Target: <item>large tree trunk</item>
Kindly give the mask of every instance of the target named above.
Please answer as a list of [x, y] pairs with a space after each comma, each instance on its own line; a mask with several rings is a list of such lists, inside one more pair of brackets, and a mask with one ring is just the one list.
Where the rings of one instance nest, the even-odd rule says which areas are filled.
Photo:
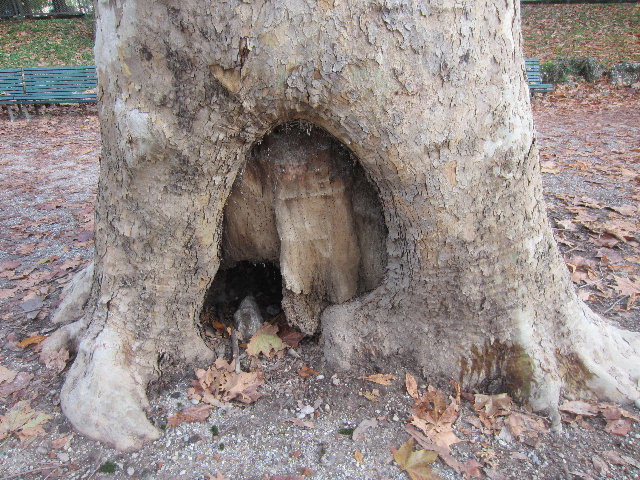
[[[537, 149], [522, 58], [518, 1], [429, 2], [337, 1], [198, 2], [98, 1], [96, 55], [100, 81], [103, 150], [96, 215], [96, 253], [91, 294], [69, 293], [64, 317], [82, 317], [53, 336], [45, 348], [54, 349], [71, 340], [79, 352], [66, 380], [61, 397], [64, 412], [79, 431], [127, 450], [159, 436], [144, 415], [147, 384], [159, 376], [166, 359], [203, 366], [213, 357], [199, 334], [198, 315], [219, 267], [243, 260], [277, 262], [282, 272], [285, 310], [291, 322], [307, 333], [320, 332], [327, 361], [342, 370], [372, 358], [418, 368], [431, 380], [455, 378], [467, 389], [505, 389], [553, 415], [560, 397], [593, 392], [599, 397], [623, 402], [638, 401], [640, 335], [615, 329], [578, 301], [549, 227], [542, 198]], [[313, 143], [300, 132], [308, 126]]]

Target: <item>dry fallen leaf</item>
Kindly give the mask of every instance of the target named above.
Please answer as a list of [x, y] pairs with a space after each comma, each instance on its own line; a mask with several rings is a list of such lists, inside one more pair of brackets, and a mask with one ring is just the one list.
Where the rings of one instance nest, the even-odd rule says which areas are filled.
[[487, 417], [491, 417], [505, 415], [511, 411], [512, 403], [511, 398], [506, 394], [491, 395], [475, 394], [475, 402], [473, 407], [475, 411], [484, 413]]
[[192, 423], [205, 421], [208, 417], [213, 406], [206, 404], [199, 404], [178, 412], [168, 418], [167, 423], [170, 426], [175, 427], [179, 426], [183, 422], [187, 422]]
[[609, 463], [615, 465], [626, 465], [627, 463], [618, 452], [611, 450], [602, 453], [602, 454]]
[[410, 423], [424, 432], [434, 444], [445, 448], [448, 452], [451, 445], [461, 441], [453, 431], [453, 425], [458, 418], [459, 405], [454, 398], [450, 403], [446, 395], [440, 390], [430, 385], [425, 393], [416, 400], [412, 408], [412, 418]]
[[40, 353], [40, 360], [47, 368], [55, 371], [59, 373], [63, 371], [66, 367], [68, 361], [70, 357], [69, 351], [62, 347], [59, 351]]
[[291, 422], [296, 426], [305, 428], [314, 429], [315, 427], [314, 422], [310, 421], [306, 421], [302, 419], [294, 418], [288, 418], [283, 420], [287, 422]]
[[391, 374], [376, 374], [364, 377], [363, 376], [363, 380], [375, 383], [382, 385], [390, 385], [393, 381], [397, 379], [397, 377]]
[[284, 349], [285, 345], [281, 338], [276, 335], [278, 327], [269, 323], [265, 323], [263, 327], [258, 330], [251, 338], [247, 346], [246, 350], [249, 355], [257, 357], [261, 353], [270, 358], [272, 351], [276, 353]]
[[632, 421], [628, 419], [617, 419], [608, 421], [606, 425], [604, 430], [609, 433], [621, 436], [625, 436], [628, 435], [632, 428]]
[[0, 384], [4, 383], [5, 382], [9, 383], [13, 381], [17, 375], [19, 373], [17, 372], [9, 369], [1, 365], [0, 366]]
[[20, 401], [13, 406], [5, 415], [0, 415], [0, 441], [13, 433], [22, 441], [44, 432], [42, 425], [52, 418], [52, 415], [47, 414], [33, 410], [30, 406], [28, 401]]
[[205, 473], [205, 476], [207, 480], [228, 480], [227, 477], [224, 476], [218, 471], [215, 477], [211, 474], [207, 473]]
[[11, 382], [3, 382], [0, 386], [0, 399], [4, 398], [13, 393], [21, 390], [25, 388], [30, 382], [34, 378], [33, 374], [26, 372], [18, 372]]
[[304, 365], [298, 370], [298, 374], [302, 377], [315, 376], [319, 375], [319, 373], [313, 369], [307, 366]]
[[358, 450], [357, 449], [354, 453], [354, 457], [356, 461], [358, 464], [362, 464], [363, 462], [363, 454]]
[[368, 400], [374, 402], [378, 401], [380, 398], [380, 391], [377, 389], [373, 389], [370, 391], [365, 391], [362, 395]]
[[412, 398], [417, 399], [419, 398], [418, 390], [418, 386], [416, 381], [415, 379], [410, 373], [406, 372], [405, 375], [405, 382], [406, 388], [408, 393]]
[[431, 470], [430, 464], [434, 462], [438, 456], [438, 452], [423, 450], [414, 451], [414, 440], [411, 438], [398, 449], [391, 449], [395, 460], [399, 467], [407, 472], [412, 480], [441, 480], [441, 477]]
[[18, 343], [18, 346], [23, 349], [29, 346], [29, 345], [36, 344], [41, 342], [47, 338], [46, 336], [33, 336], [25, 339]]
[[581, 401], [568, 401], [559, 406], [559, 410], [577, 415], [585, 416], [594, 417], [598, 415], [599, 410], [597, 406], [587, 402]]
[[352, 438], [354, 441], [360, 438], [364, 438], [366, 431], [370, 428], [374, 428], [378, 426], [378, 421], [375, 419], [366, 419], [361, 422], [354, 430], [352, 434]]
[[51, 443], [51, 447], [58, 450], [61, 449], [67, 449], [72, 439], [73, 435], [74, 434], [70, 433], [66, 435], [63, 435], [56, 440], [52, 441]]
[[413, 438], [416, 441], [426, 450], [437, 452], [439, 456], [444, 462], [458, 473], [462, 473], [465, 469], [464, 465], [451, 455], [449, 449], [435, 444], [432, 440], [414, 428], [408, 425], [404, 428]]
[[264, 383], [262, 372], [245, 372], [238, 374], [234, 373], [236, 368], [223, 359], [218, 358], [214, 364], [207, 370], [197, 368], [195, 372], [197, 379], [192, 381], [193, 387], [188, 390], [189, 398], [193, 398], [217, 407], [228, 407], [227, 402], [233, 401], [245, 404], [253, 403], [262, 396], [256, 389]]

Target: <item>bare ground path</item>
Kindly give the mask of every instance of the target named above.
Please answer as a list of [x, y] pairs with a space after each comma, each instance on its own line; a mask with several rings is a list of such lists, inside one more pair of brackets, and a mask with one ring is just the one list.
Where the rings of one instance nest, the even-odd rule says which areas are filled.
[[[356, 479], [405, 479], [409, 478], [395, 465], [389, 447], [397, 448], [409, 438], [405, 428], [412, 402], [404, 387], [404, 372], [394, 372], [399, 379], [387, 386], [362, 381], [361, 372], [333, 377], [325, 374], [318, 347], [309, 343], [297, 349], [299, 356], [260, 361], [265, 374], [265, 397], [248, 407], [213, 411], [208, 421], [166, 427], [168, 417], [191, 404], [186, 395], [192, 371], [161, 387], [152, 396], [151, 419], [166, 432], [159, 441], [134, 454], [123, 454], [74, 433], [60, 412], [58, 394], [64, 373], [45, 368], [38, 360], [38, 339], [54, 330], [49, 320], [63, 287], [92, 257], [93, 206], [99, 167], [99, 122], [92, 107], [57, 107], [42, 117], [10, 123], [3, 112], [0, 128], [0, 416], [27, 400], [33, 409], [53, 416], [42, 424], [42, 432], [14, 431], [0, 441], [0, 478], [42, 479], [65, 478], [195, 479], [226, 478], [236, 480], [273, 478]], [[640, 332], [640, 240], [638, 232], [640, 190], [640, 94], [632, 89], [603, 86], [564, 89], [533, 102], [550, 220], [582, 298], [596, 310], [626, 328]], [[460, 407], [461, 416], [453, 430], [462, 441], [452, 446], [452, 454], [463, 463], [468, 475], [494, 479], [625, 479], [640, 478], [640, 425], [632, 422], [630, 431], [606, 432], [604, 418], [578, 418], [567, 413], [564, 431], [560, 435], [526, 428], [518, 441], [503, 427], [493, 431], [480, 423], [472, 406], [466, 399]], [[340, 428], [360, 426], [364, 420], [377, 423], [356, 440], [339, 432]], [[439, 462], [433, 467], [443, 478], [456, 479], [464, 476]], [[112, 475], [97, 471], [107, 461], [115, 462], [117, 470]], [[302, 365], [314, 368], [320, 375], [300, 376]], [[13, 380], [3, 380], [6, 371], [19, 372]], [[300, 422], [304, 406], [314, 411]]]

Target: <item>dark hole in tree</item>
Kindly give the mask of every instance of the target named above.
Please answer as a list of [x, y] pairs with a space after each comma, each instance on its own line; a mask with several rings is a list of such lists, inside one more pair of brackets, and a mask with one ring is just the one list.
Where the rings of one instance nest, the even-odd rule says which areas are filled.
[[387, 263], [386, 241], [387, 233], [383, 212], [377, 193], [354, 155], [340, 142], [324, 130], [309, 123], [297, 122], [279, 126], [267, 135], [254, 147], [242, 173], [238, 175], [225, 206], [221, 247], [221, 266], [206, 299], [216, 298], [222, 290], [233, 298], [230, 307], [235, 309], [245, 294], [275, 295], [274, 288], [280, 288], [280, 304], [289, 324], [310, 336], [320, 331], [319, 319], [322, 311], [331, 304], [343, 303], [380, 285]]
[[230, 268], [220, 269], [206, 295], [203, 306], [203, 312], [209, 312], [210, 317], [226, 325], [230, 325], [233, 314], [237, 309], [241, 301], [248, 296], [253, 296], [259, 306], [264, 319], [268, 320], [278, 315], [281, 311], [282, 293], [282, 278], [279, 267], [272, 262], [256, 263], [242, 261]]

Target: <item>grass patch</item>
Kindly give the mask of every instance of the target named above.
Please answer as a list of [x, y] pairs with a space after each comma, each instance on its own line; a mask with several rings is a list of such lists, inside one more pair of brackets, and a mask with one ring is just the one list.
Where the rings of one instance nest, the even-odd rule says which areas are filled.
[[583, 4], [573, 5], [521, 5], [525, 56], [541, 58], [541, 63], [564, 58], [583, 58], [592, 57], [607, 69], [618, 63], [627, 62], [640, 62], [640, 50], [638, 46], [640, 27], [640, 4], [609, 4], [605, 5]]
[[106, 473], [111, 474], [109, 473], [114, 473], [117, 471], [118, 467], [113, 461], [107, 461], [100, 467], [98, 471], [101, 473]]
[[[640, 27], [640, 3], [628, 4], [579, 4], [521, 5], [525, 56], [541, 58], [541, 63], [566, 58], [581, 58], [594, 57], [606, 70], [621, 62], [640, 62], [640, 50], [638, 46]], [[47, 19], [12, 21], [0, 21], [0, 68], [15, 68], [29, 66], [89, 65], [94, 63], [93, 54], [94, 27], [92, 15], [83, 18], [63, 19]]]
[[78, 19], [42, 19], [13, 21], [15, 20], [0, 21], [0, 68], [11, 68], [45, 66], [61, 66], [92, 65], [94, 61], [93, 51], [94, 33], [94, 24], [92, 15]]

